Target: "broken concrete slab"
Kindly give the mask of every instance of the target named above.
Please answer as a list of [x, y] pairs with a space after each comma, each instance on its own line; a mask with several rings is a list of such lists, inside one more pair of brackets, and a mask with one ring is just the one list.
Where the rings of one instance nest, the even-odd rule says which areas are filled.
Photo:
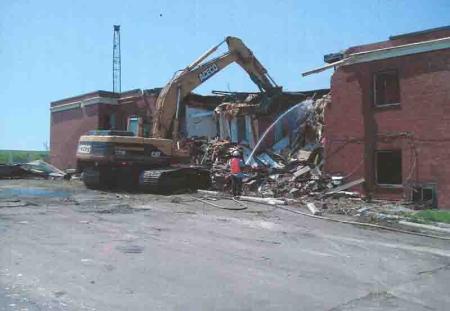
[[274, 205], [286, 205], [286, 201], [278, 199], [270, 198], [266, 198], [247, 196], [240, 196], [239, 198], [242, 200], [258, 203]]
[[291, 181], [293, 181], [299, 177], [309, 172], [312, 169], [308, 166], [303, 166], [305, 167], [302, 167], [293, 173], [293, 178], [292, 176]]
[[314, 203], [310, 202], [309, 202], [307, 203], [306, 204], [306, 205], [310, 211], [313, 215], [320, 215], [322, 214], [321, 210], [316, 207]]
[[255, 157], [259, 160], [265, 165], [268, 167], [279, 169], [283, 169], [285, 167], [283, 164], [276, 161], [267, 153], [263, 153]]
[[309, 158], [311, 154], [311, 151], [303, 150], [299, 150], [297, 154], [297, 159], [301, 161], [306, 161], [304, 162], [308, 161]]
[[[247, 201], [264, 204], [277, 205], [285, 205], [287, 204], [285, 200], [276, 199], [272, 198], [265, 198], [249, 196], [240, 196], [239, 199], [242, 200]], [[203, 190], [199, 189], [198, 191], [197, 189], [197, 193], [214, 196], [223, 196], [222, 192], [215, 191]]]
[[332, 189], [332, 190], [325, 192], [324, 196], [330, 195], [336, 193], [353, 187], [357, 185], [362, 184], [365, 180], [364, 178], [360, 178], [360, 179], [355, 180], [342, 185]]
[[198, 189], [197, 192], [198, 193], [208, 195], [218, 196], [222, 196], [223, 194], [223, 193], [218, 191], [214, 191]]

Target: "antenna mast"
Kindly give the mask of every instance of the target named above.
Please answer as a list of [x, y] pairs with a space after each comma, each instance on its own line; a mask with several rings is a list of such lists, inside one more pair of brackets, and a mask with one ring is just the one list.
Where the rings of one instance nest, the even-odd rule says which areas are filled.
[[121, 62], [120, 41], [120, 25], [114, 25], [113, 48], [113, 92], [116, 93], [120, 93], [121, 91]]

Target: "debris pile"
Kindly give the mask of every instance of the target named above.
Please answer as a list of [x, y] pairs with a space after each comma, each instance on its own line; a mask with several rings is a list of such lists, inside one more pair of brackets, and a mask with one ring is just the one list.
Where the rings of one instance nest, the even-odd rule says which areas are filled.
[[0, 179], [21, 178], [34, 178], [32, 177], [42, 178], [55, 179], [66, 178], [69, 176], [65, 173], [52, 165], [41, 160], [36, 160], [27, 163], [7, 165], [8, 164], [0, 164]]
[[[211, 170], [213, 189], [227, 192], [230, 185], [228, 174], [227, 163], [233, 150], [239, 149], [247, 166], [245, 170], [246, 176], [243, 181], [243, 189], [245, 193], [265, 197], [281, 197], [294, 198], [318, 195], [325, 193], [341, 183], [342, 179], [331, 177], [321, 171], [324, 163], [322, 140], [322, 135], [324, 123], [324, 110], [327, 104], [332, 100], [328, 94], [318, 99], [308, 99], [296, 105], [290, 114], [286, 116], [284, 122], [291, 126], [283, 138], [276, 140], [269, 146], [263, 142], [263, 148], [256, 149], [252, 155], [252, 149], [247, 145], [233, 143], [228, 139], [220, 139], [197, 141], [198, 145], [195, 158], [196, 164], [207, 165]], [[240, 113], [233, 110], [234, 114]], [[240, 106], [234, 107], [239, 110]]]
[[238, 145], [229, 141], [231, 140], [217, 138], [208, 142], [203, 143], [201, 147], [201, 153], [200, 160], [198, 164], [209, 166], [213, 166], [216, 164], [225, 163], [229, 157], [231, 150], [234, 150]]
[[[260, 180], [257, 189], [258, 194], [264, 197], [282, 197], [295, 198], [307, 195], [311, 195], [318, 194], [325, 190], [330, 188], [330, 179], [325, 174], [321, 174], [320, 167], [306, 161], [299, 162], [294, 165], [287, 165], [285, 169], [277, 171]], [[244, 190], [246, 185], [244, 180]], [[293, 167], [289, 170], [289, 166]], [[246, 190], [251, 191], [251, 189], [247, 189]]]
[[32, 176], [28, 171], [22, 168], [20, 164], [10, 164], [12, 165], [6, 164], [0, 164], [0, 179], [13, 178], [22, 178]]

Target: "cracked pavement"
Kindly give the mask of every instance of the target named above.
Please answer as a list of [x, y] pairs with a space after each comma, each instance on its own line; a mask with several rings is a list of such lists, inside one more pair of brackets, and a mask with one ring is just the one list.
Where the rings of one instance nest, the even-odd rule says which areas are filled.
[[[450, 242], [428, 238], [364, 228], [309, 218], [265, 205], [248, 203], [249, 209], [242, 211], [221, 210], [195, 200], [189, 195], [162, 196], [147, 194], [109, 193], [87, 190], [77, 182], [30, 180], [4, 181], [0, 182], [0, 310], [254, 310], [446, 310], [450, 302]], [[218, 200], [213, 203], [224, 206], [235, 206], [234, 201]]]

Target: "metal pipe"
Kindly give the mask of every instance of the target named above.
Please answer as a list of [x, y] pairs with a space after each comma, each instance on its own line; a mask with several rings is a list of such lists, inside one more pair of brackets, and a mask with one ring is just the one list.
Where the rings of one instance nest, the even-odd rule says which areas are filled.
[[181, 88], [179, 85], [177, 88], [176, 108], [176, 113], [175, 117], [178, 121], [179, 117], [179, 112], [180, 100], [181, 92]]
[[199, 64], [210, 55], [216, 51], [219, 47], [221, 45], [226, 41], [224, 40], [218, 44], [207, 51], [203, 54], [196, 60], [187, 67], [186, 70], [189, 71], [193, 68], [197, 66]]
[[175, 118], [173, 128], [172, 138], [177, 140], [178, 136], [179, 116], [180, 105], [181, 99], [181, 88], [179, 85], [177, 88], [176, 108]]
[[273, 84], [277, 87], [279, 86], [277, 84], [268, 73], [266, 73], [266, 75]]

